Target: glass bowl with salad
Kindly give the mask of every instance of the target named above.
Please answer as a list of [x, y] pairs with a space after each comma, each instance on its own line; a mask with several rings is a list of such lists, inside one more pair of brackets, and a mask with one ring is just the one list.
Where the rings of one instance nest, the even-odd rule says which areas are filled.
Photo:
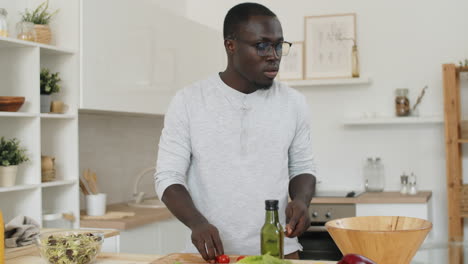
[[104, 238], [104, 234], [101, 232], [87, 231], [58, 231], [54, 232], [48, 232], [40, 234], [35, 241], [41, 256], [44, 260], [51, 264], [85, 264], [92, 263], [100, 252]]

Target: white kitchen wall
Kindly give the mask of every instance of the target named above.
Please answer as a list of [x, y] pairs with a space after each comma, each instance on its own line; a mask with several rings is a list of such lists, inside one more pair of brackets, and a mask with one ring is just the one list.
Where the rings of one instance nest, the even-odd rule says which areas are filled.
[[[311, 87], [299, 89], [307, 98], [311, 108], [314, 148], [322, 182], [318, 188], [327, 189], [348, 188], [359, 189], [363, 188], [361, 170], [363, 160], [369, 156], [381, 156], [386, 169], [386, 190], [399, 190], [399, 177], [402, 172], [413, 172], [417, 175], [419, 188], [433, 191], [433, 234], [435, 239], [445, 240], [447, 236], [447, 222], [444, 133], [443, 124], [407, 125], [383, 125], [344, 127], [343, 119], [350, 116], [358, 116], [365, 112], [374, 112], [380, 115], [393, 115], [394, 107], [394, 88], [410, 88], [410, 100], [414, 102], [423, 85], [429, 86], [420, 108], [420, 115], [443, 115], [442, 69], [442, 63], [457, 63], [461, 59], [468, 58], [468, 41], [466, 11], [468, 7], [468, 1], [457, 0], [437, 1], [412, 0], [379, 1], [367, 0], [312, 0], [291, 1], [273, 0], [256, 1], [262, 3], [276, 13], [282, 22], [285, 39], [291, 41], [304, 41], [304, 16], [355, 12], [357, 16], [357, 42], [360, 52], [361, 74], [372, 77], [371, 85]], [[231, 6], [244, 1], [228, 0], [200, 0], [187, 2], [187, 17], [222, 31], [223, 17]], [[461, 86], [468, 87], [466, 80]]]
[[[155, 165], [158, 143], [163, 124], [163, 117], [159, 116], [143, 116], [116, 114], [86, 114], [80, 113], [79, 118], [80, 170], [81, 176], [87, 167], [96, 172], [100, 191], [108, 195], [107, 200], [109, 204], [128, 201], [132, 199], [133, 189], [136, 177], [142, 170]], [[151, 182], [153, 177], [151, 175], [142, 180], [144, 183]], [[146, 188], [142, 190], [148, 193], [154, 189], [150, 186], [149, 190]], [[83, 198], [81, 200], [81, 208], [84, 208]]]

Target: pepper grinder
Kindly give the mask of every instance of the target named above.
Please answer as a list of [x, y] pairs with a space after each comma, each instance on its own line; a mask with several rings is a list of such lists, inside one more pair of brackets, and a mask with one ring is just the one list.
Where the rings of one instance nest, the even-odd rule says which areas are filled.
[[404, 195], [406, 195], [408, 192], [408, 176], [404, 173], [400, 176], [401, 182], [401, 186], [400, 193]]
[[416, 181], [416, 177], [413, 172], [412, 174], [411, 172], [411, 174], [409, 178], [409, 188], [408, 193], [411, 195], [415, 195], [417, 194]]

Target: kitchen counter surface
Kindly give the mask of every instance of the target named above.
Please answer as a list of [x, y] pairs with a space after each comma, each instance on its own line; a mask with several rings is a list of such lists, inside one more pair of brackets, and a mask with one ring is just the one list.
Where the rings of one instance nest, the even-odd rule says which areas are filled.
[[[113, 253], [100, 253], [97, 259], [94, 264], [149, 264], [162, 257], [162, 255], [151, 255], [135, 254]], [[36, 253], [18, 257], [13, 259], [8, 260], [8, 264], [43, 264], [45, 263], [38, 254], [37, 251]], [[305, 261], [307, 260], [299, 261], [294, 260], [293, 263], [304, 264], [334, 264], [337, 262], [327, 261]]]
[[136, 216], [130, 216], [120, 219], [98, 220], [89, 220], [81, 219], [80, 224], [81, 228], [107, 228], [121, 230], [126, 230], [137, 227], [154, 222], [166, 220], [172, 218], [173, 216], [169, 210], [166, 207], [162, 208], [141, 208], [131, 207], [124, 203], [120, 203], [118, 204], [108, 205], [106, 209], [107, 211], [130, 212], [134, 212]]
[[[138, 227], [155, 222], [167, 220], [174, 217], [167, 208], [141, 208], [131, 207], [124, 203], [120, 203], [107, 206], [107, 211], [134, 212], [136, 216], [131, 216], [120, 219], [102, 220], [80, 220], [81, 228], [101, 228], [122, 230], [126, 230]], [[423, 203], [427, 203], [432, 195], [432, 191], [421, 191], [414, 195], [403, 195], [398, 192], [369, 192], [363, 193], [357, 197], [348, 198], [342, 197], [314, 197], [311, 203], [314, 204], [338, 204], [336, 203], [345, 204], [394, 204]]]
[[311, 204], [322, 204], [326, 203], [333, 204], [339, 203], [350, 204], [380, 204], [419, 203], [427, 203], [432, 195], [432, 191], [420, 191], [415, 195], [403, 195], [396, 191], [394, 192], [366, 192], [356, 197], [347, 198], [345, 197], [313, 197]]

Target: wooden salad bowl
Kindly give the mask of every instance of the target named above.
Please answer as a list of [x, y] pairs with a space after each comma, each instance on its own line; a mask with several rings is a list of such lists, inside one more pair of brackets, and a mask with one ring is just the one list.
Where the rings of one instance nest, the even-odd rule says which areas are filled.
[[0, 96], [0, 111], [17, 112], [25, 102], [25, 97], [7, 96]]
[[409, 264], [429, 232], [432, 228], [432, 223], [423, 219], [409, 217], [395, 216], [364, 216], [360, 217], [354, 217], [331, 220], [325, 224], [328, 231], [342, 253], [344, 255], [352, 253], [362, 255], [370, 259], [379, 264]]

